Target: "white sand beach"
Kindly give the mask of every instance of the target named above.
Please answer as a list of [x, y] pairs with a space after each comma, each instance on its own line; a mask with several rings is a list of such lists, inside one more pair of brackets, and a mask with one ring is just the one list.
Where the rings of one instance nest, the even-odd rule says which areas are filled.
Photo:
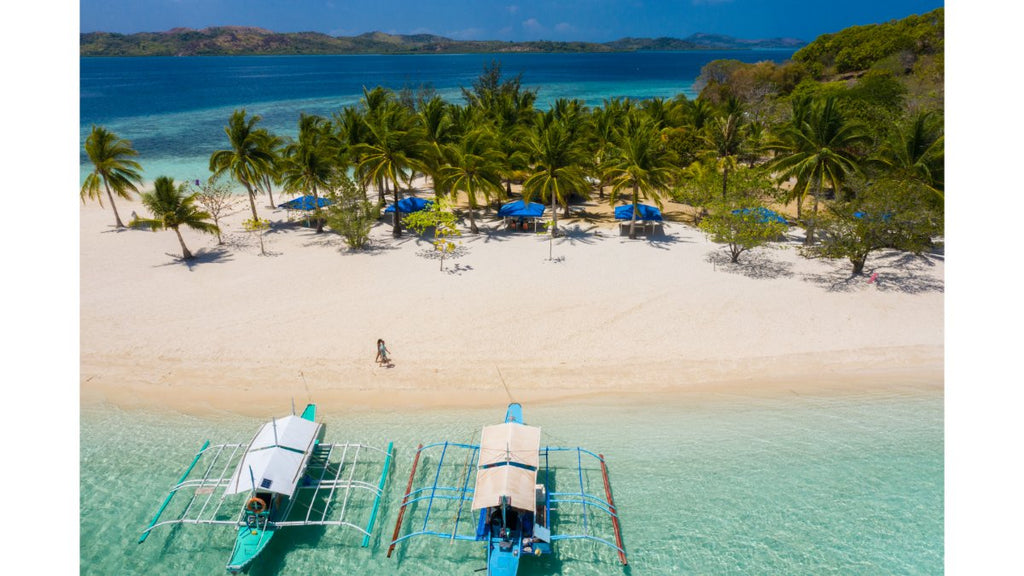
[[[550, 242], [546, 235], [502, 230], [492, 211], [478, 211], [479, 235], [469, 234], [466, 226], [457, 252], [442, 272], [429, 242], [408, 231], [395, 241], [387, 220], [376, 225], [370, 250], [350, 252], [339, 235], [286, 224], [286, 211], [267, 208], [266, 196], [258, 201], [261, 216], [279, 224], [264, 237], [268, 255], [261, 255], [257, 238], [241, 229], [249, 207], [241, 202], [223, 226], [225, 245], [218, 246], [214, 237], [183, 229], [185, 241], [198, 258], [185, 264], [173, 231], [114, 230], [112, 210], [91, 202], [80, 208], [81, 404], [107, 403], [126, 408], [165, 408], [193, 413], [222, 410], [265, 416], [270, 406], [313, 399], [322, 404], [410, 407], [502, 404], [509, 400], [539, 402], [578, 397], [656, 398], [660, 394], [796, 393], [825, 389], [846, 392], [907, 384], [943, 386], [944, 326], [944, 263], [941, 253], [923, 258], [897, 252], [873, 254], [867, 263], [868, 276], [851, 278], [849, 262], [809, 260], [797, 254], [797, 240], [742, 255], [738, 266], [729, 264], [725, 251], [688, 223], [668, 222], [663, 236], [634, 240], [621, 236], [611, 219], [558, 218], [566, 236]], [[381, 368], [374, 361], [376, 338], [385, 338], [395, 365]], [[122, 220], [145, 212], [139, 203], [118, 203]], [[595, 200], [582, 208], [589, 216], [610, 211]], [[665, 215], [682, 214], [683, 206], [666, 203]]]

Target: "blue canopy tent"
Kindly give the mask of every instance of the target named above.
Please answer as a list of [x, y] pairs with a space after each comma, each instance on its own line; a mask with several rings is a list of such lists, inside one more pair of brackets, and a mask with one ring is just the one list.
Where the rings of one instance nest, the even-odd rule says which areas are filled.
[[304, 220], [306, 226], [312, 225], [309, 214], [317, 207], [323, 208], [332, 204], [331, 200], [321, 197], [314, 199], [313, 195], [304, 195], [284, 203], [278, 205], [278, 208], [285, 208], [289, 213], [289, 222], [291, 219], [290, 211], [301, 211], [306, 213], [302, 220]]
[[[642, 204], [636, 204], [637, 214], [637, 220], [648, 221], [663, 221], [662, 215], [659, 209], [653, 206]], [[633, 216], [633, 204], [626, 204], [615, 208], [615, 218], [618, 220], [632, 220]]]
[[[432, 201], [416, 197], [407, 197], [398, 201], [399, 210], [403, 213], [410, 213], [415, 212], [429, 208], [433, 203]], [[395, 212], [395, 206], [393, 202], [385, 208], [384, 213], [391, 213]]]
[[528, 225], [528, 220], [532, 220], [534, 224], [534, 231], [537, 232], [537, 221], [542, 218], [546, 208], [543, 204], [532, 202], [526, 205], [522, 199], [514, 202], [507, 203], [501, 206], [498, 212], [498, 216], [504, 219], [511, 229], [527, 229]]
[[[651, 225], [651, 234], [657, 229], [657, 222], [663, 222], [663, 217], [659, 209], [653, 206], [644, 204], [636, 204], [637, 220], [644, 228], [645, 233], [648, 225]], [[621, 236], [629, 234], [627, 223], [631, 223], [633, 219], [634, 204], [625, 204], [614, 209], [615, 220], [620, 220], [619, 232]]]
[[283, 208], [289, 210], [299, 210], [310, 211], [317, 207], [324, 207], [332, 204], [332, 201], [326, 198], [320, 197], [316, 199], [311, 195], [305, 195], [278, 205], [278, 208]]
[[788, 226], [788, 222], [784, 217], [773, 211], [763, 207], [756, 207], [754, 208], [749, 208], [737, 209], [732, 211], [733, 214], [747, 214], [752, 213], [757, 216], [757, 221], [762, 223], [772, 221], [780, 223]]

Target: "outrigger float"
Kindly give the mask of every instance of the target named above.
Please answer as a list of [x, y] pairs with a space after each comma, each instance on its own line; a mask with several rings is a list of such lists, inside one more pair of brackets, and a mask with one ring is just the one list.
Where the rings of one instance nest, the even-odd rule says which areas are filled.
[[[361, 444], [324, 444], [325, 425], [315, 421], [316, 405], [308, 404], [301, 416], [291, 415], [265, 423], [248, 444], [223, 444], [211, 446], [207, 440], [177, 483], [173, 486], [151, 522], [138, 539], [142, 544], [156, 527], [168, 525], [194, 524], [231, 526], [237, 529], [236, 541], [226, 568], [232, 574], [249, 568], [280, 528], [301, 526], [347, 526], [363, 534], [362, 547], [368, 547], [392, 457], [392, 442], [385, 450]], [[367, 510], [370, 516], [366, 525], [357, 525], [348, 519], [353, 513]], [[176, 495], [178, 514], [171, 520], [159, 520]], [[366, 455], [376, 460], [384, 459], [378, 477], [375, 467], [359, 460]], [[367, 493], [372, 502], [356, 497]]]
[[[418, 447], [387, 555], [391, 556], [398, 544], [413, 537], [429, 535], [453, 541], [481, 541], [485, 543], [488, 576], [514, 576], [523, 556], [552, 554], [555, 541], [576, 539], [593, 541], [615, 550], [623, 566], [627, 564], [616, 507], [613, 500], [604, 457], [582, 448], [540, 447], [541, 429], [524, 424], [521, 405], [513, 403], [508, 406], [504, 424], [483, 427], [479, 444], [440, 442]], [[550, 460], [559, 455], [575, 461], [574, 491], [555, 491], [553, 470]], [[585, 478], [597, 470], [598, 463], [606, 498], [587, 493]], [[414, 482], [422, 459], [431, 484], [414, 489]], [[581, 525], [579, 533], [559, 532], [557, 525], [571, 518]], [[609, 523], [614, 541], [593, 533], [601, 523], [606, 528]], [[405, 513], [412, 509], [411, 532], [401, 535]], [[449, 524], [437, 530], [430, 522], [436, 515]], [[450, 478], [458, 477], [457, 485], [442, 485], [442, 471]], [[439, 451], [435, 469], [426, 461]], [[539, 472], [543, 472], [542, 481], [538, 482]], [[425, 508], [422, 519], [417, 516]]]

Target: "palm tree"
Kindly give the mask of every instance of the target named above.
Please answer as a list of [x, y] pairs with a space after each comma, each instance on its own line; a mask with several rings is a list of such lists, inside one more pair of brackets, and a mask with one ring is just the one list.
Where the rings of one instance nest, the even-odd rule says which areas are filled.
[[181, 246], [184, 260], [192, 260], [194, 256], [185, 245], [180, 230], [181, 225], [206, 233], [216, 233], [220, 231], [216, 225], [208, 221], [212, 216], [194, 206], [198, 192], [185, 196], [183, 186], [175, 186], [173, 179], [165, 176], [160, 176], [154, 182], [154, 191], [141, 194], [142, 203], [154, 216], [150, 219], [139, 219], [143, 223], [148, 224], [154, 231], [160, 229], [170, 229], [175, 232]]
[[742, 113], [733, 111], [724, 116], [720, 116], [714, 119], [709, 126], [706, 140], [717, 158], [723, 174], [722, 189], [722, 199], [725, 200], [727, 196], [727, 186], [730, 169], [735, 168], [737, 163], [737, 158], [743, 146], [745, 137], [742, 121]]
[[490, 201], [491, 194], [500, 197], [502, 193], [501, 172], [503, 161], [502, 153], [497, 149], [492, 135], [487, 130], [479, 129], [465, 135], [460, 141], [445, 148], [445, 155], [449, 163], [440, 170], [444, 180], [444, 187], [455, 193], [463, 190], [468, 196], [470, 226], [471, 232], [475, 234], [479, 232], [473, 213], [477, 206], [476, 193], [482, 193], [486, 202]]
[[246, 188], [254, 222], [259, 222], [255, 204], [256, 187], [262, 176], [270, 167], [274, 160], [272, 153], [266, 148], [266, 137], [255, 126], [262, 119], [258, 114], [247, 118], [245, 108], [234, 111], [225, 130], [230, 145], [230, 149], [216, 151], [211, 154], [209, 168], [215, 177], [227, 173]]
[[887, 139], [883, 141], [872, 161], [896, 177], [915, 181], [924, 185], [940, 199], [944, 198], [944, 136], [941, 122], [931, 110], [915, 115], [904, 125], [891, 133]]
[[612, 186], [610, 201], [613, 207], [624, 190], [630, 190], [633, 208], [629, 236], [632, 240], [636, 238], [635, 226], [638, 214], [637, 205], [641, 196], [652, 200], [661, 208], [660, 192], [671, 184], [674, 169], [671, 154], [662, 143], [661, 133], [654, 121], [648, 118], [631, 115], [627, 120], [608, 169], [608, 173]]
[[368, 142], [356, 146], [355, 150], [360, 159], [356, 169], [362, 181], [372, 183], [381, 188], [393, 184], [395, 210], [393, 214], [393, 236], [397, 238], [401, 236], [401, 214], [398, 204], [400, 197], [400, 182], [411, 182], [413, 170], [423, 167], [425, 148], [421, 127], [412, 122], [408, 111], [395, 101], [380, 106], [381, 108], [365, 116], [365, 121], [368, 128]]
[[275, 135], [264, 129], [259, 129], [257, 132], [261, 149], [269, 155], [270, 159], [260, 172], [260, 179], [255, 188], [264, 188], [268, 195], [269, 207], [273, 208], [275, 204], [272, 194], [272, 183], [281, 183], [282, 164], [285, 141], [282, 137]]
[[85, 142], [85, 150], [95, 169], [86, 177], [80, 192], [82, 203], [88, 198], [97, 200], [102, 207], [100, 188], [101, 181], [114, 213], [117, 228], [126, 228], [119, 217], [114, 200], [114, 195], [126, 199], [130, 199], [129, 191], [138, 193], [137, 184], [141, 184], [140, 164], [130, 158], [139, 154], [132, 147], [130, 141], [120, 138], [103, 127], [93, 125], [90, 133]]
[[535, 194], [545, 201], [550, 200], [553, 218], [551, 233], [552, 237], [557, 236], [557, 215], [556, 202], [567, 209], [569, 197], [574, 193], [586, 195], [587, 186], [582, 168], [587, 162], [586, 152], [579, 142], [573, 140], [569, 131], [563, 122], [555, 120], [545, 125], [540, 125], [533, 131], [527, 144], [533, 165], [533, 173], [523, 184], [523, 200], [527, 205]]
[[328, 186], [338, 167], [336, 145], [326, 120], [320, 116], [300, 114], [298, 140], [286, 145], [282, 169], [283, 181], [287, 190], [294, 192], [310, 191], [314, 199], [314, 211], [317, 224], [316, 229], [317, 234], [323, 232], [324, 219], [320, 216], [319, 197], [319, 190]]
[[770, 169], [785, 179], [795, 176], [800, 184], [810, 188], [813, 199], [813, 214], [807, 225], [806, 245], [814, 242], [815, 221], [821, 192], [828, 186], [837, 192], [846, 176], [860, 171], [860, 160], [856, 147], [868, 141], [869, 137], [860, 125], [847, 119], [843, 114], [835, 97], [829, 97], [822, 102], [815, 103], [799, 126], [793, 126], [784, 132], [782, 139], [773, 143], [772, 148], [780, 154], [770, 165]]

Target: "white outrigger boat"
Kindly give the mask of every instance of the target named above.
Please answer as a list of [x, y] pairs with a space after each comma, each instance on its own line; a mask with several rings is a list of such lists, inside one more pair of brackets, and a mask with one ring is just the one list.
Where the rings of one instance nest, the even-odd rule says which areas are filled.
[[[581, 448], [540, 447], [541, 429], [524, 424], [521, 405], [513, 403], [508, 406], [504, 424], [483, 427], [479, 444], [448, 442], [419, 445], [387, 555], [391, 557], [397, 544], [417, 536], [430, 535], [452, 540], [485, 542], [487, 576], [515, 576], [522, 556], [540, 556], [553, 553], [552, 545], [559, 540], [589, 540], [613, 549], [623, 565], [627, 564], [616, 508], [613, 501], [604, 456]], [[571, 460], [574, 468], [570, 491], [557, 491], [551, 461], [558, 456]], [[605, 499], [587, 492], [587, 478], [597, 475], [598, 470], [603, 481]], [[419, 488], [413, 488], [422, 455], [431, 483]], [[413, 530], [401, 536], [404, 517], [408, 510], [413, 517], [409, 520]], [[426, 460], [437, 456], [436, 470]], [[447, 481], [456, 478], [458, 482], [448, 486]], [[443, 526], [435, 526], [438, 515]]]
[[[302, 526], [348, 526], [363, 534], [362, 547], [368, 547], [392, 457], [393, 443], [384, 450], [361, 444], [324, 444], [325, 425], [315, 421], [316, 405], [308, 404], [301, 416], [291, 415], [265, 423], [248, 444], [223, 444], [211, 446], [207, 440], [178, 482], [173, 486], [148, 527], [143, 532], [137, 542], [143, 543], [152, 531], [159, 526], [189, 524], [233, 526], [237, 531], [235, 545], [226, 567], [229, 573], [238, 573], [249, 567], [280, 528]], [[175, 518], [161, 521], [162, 516], [175, 496], [179, 495]], [[354, 524], [348, 517], [357, 512], [368, 513], [368, 521], [363, 525]], [[360, 460], [366, 454], [379, 463], [380, 469]], [[361, 493], [369, 494], [369, 502], [353, 497]]]

